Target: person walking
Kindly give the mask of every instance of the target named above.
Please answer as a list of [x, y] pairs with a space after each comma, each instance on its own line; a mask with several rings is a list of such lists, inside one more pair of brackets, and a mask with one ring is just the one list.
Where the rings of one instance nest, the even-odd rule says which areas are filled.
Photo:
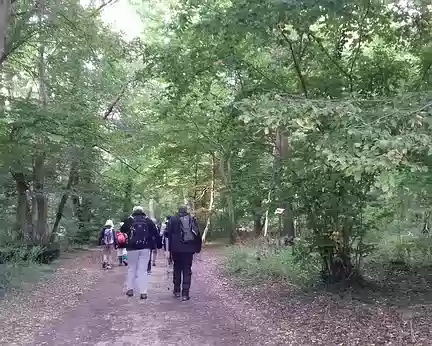
[[102, 246], [102, 262], [103, 260], [102, 269], [112, 269], [112, 255], [116, 246], [116, 238], [114, 229], [114, 225], [112, 220], [107, 220], [104, 225], [100, 234], [99, 239], [99, 245]]
[[120, 223], [120, 228], [118, 232], [116, 232], [117, 250], [117, 255], [119, 263], [119, 266], [123, 265], [126, 266], [128, 265], [127, 258], [127, 251], [125, 247], [126, 247], [127, 241], [127, 236], [123, 233], [121, 231], [121, 226], [125, 223], [123, 222]]
[[127, 288], [126, 295], [130, 297], [134, 296], [134, 289], [138, 288], [140, 295], [140, 299], [147, 299], [148, 278], [147, 267], [149, 261], [151, 257], [151, 251], [156, 245], [155, 243], [158, 236], [158, 232], [156, 227], [152, 221], [146, 216], [142, 207], [140, 206], [133, 207], [133, 212], [130, 218], [125, 221], [121, 228], [121, 232], [125, 233], [128, 239], [126, 247], [128, 256], [128, 268], [126, 284]]
[[190, 215], [185, 207], [180, 207], [177, 214], [169, 219], [167, 230], [168, 242], [168, 251], [171, 253], [173, 261], [173, 280], [174, 288], [173, 292], [175, 297], [181, 297], [184, 302], [190, 299], [189, 293], [191, 284], [193, 255], [196, 253], [200, 253], [202, 245], [201, 234], [196, 219]]
[[172, 216], [167, 216], [166, 221], [162, 223], [161, 228], [160, 235], [162, 239], [162, 243], [163, 249], [165, 253], [165, 257], [167, 262], [166, 264], [167, 268], [167, 272], [170, 272], [172, 269], [172, 258], [171, 254], [169, 250], [168, 229], [168, 223], [171, 217]]

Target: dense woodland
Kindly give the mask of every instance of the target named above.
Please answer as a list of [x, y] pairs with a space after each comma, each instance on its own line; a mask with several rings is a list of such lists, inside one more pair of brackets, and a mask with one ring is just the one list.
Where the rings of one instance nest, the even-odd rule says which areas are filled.
[[[432, 5], [426, 0], [314, 0], [165, 0], [155, 5], [150, 0], [135, 4], [145, 24], [143, 35], [129, 42], [101, 21], [101, 13], [111, 2], [82, 5], [76, 0], [0, 1], [0, 225], [0, 242], [5, 249], [34, 245], [47, 247], [59, 244], [91, 244], [107, 217], [119, 222], [137, 202], [145, 206], [153, 217], [160, 218], [174, 212], [179, 203], [187, 203], [197, 216], [207, 239], [227, 237], [232, 241], [256, 238], [275, 247], [289, 245], [295, 262], [303, 264], [317, 263], [324, 278], [334, 282], [359, 277], [367, 259], [380, 254], [380, 259], [396, 262], [425, 264], [432, 259], [432, 243], [429, 239], [432, 199], [431, 147], [432, 73]], [[280, 219], [275, 213], [276, 208], [285, 209]]]

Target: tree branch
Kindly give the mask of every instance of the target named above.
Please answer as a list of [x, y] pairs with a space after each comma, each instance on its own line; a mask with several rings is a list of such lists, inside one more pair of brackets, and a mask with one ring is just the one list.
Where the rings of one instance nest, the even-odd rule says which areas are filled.
[[125, 93], [128, 86], [133, 80], [130, 80], [122, 87], [119, 93], [114, 100], [108, 107], [104, 113], [102, 119], [105, 120], [111, 115], [114, 109], [118, 104], [120, 100], [123, 96]]
[[308, 36], [312, 38], [318, 45], [322, 51], [333, 64], [338, 68], [340, 72], [344, 75], [350, 80], [352, 79], [349, 73], [350, 72], [345, 71], [345, 69], [336, 61], [333, 58], [328, 52], [325, 48], [322, 43], [313, 33], [309, 31], [308, 34]]
[[35, 35], [37, 31], [35, 30], [34, 30], [31, 32], [22, 39], [14, 44], [10, 49], [6, 50], [6, 49], [2, 52], [0, 52], [0, 66], [7, 60], [9, 56], [13, 53], [19, 48], [26, 43]]
[[291, 41], [286, 35], [283, 30], [279, 25], [278, 28], [283, 38], [288, 44], [292, 57], [294, 63], [294, 67], [298, 76], [305, 97], [308, 98], [308, 91], [307, 89], [305, 80], [300, 68], [299, 61], [298, 61]]
[[118, 2], [120, 0], [108, 0], [108, 1], [101, 4], [100, 6], [93, 10], [92, 14], [90, 15], [92, 16], [97, 15], [103, 8], [107, 6]]
[[360, 52], [360, 50], [364, 33], [364, 26], [367, 16], [369, 13], [370, 6], [371, 4], [369, 0], [368, 0], [365, 12], [362, 18], [361, 23], [359, 23], [359, 29], [360, 27], [358, 42], [356, 49], [353, 56], [349, 71], [350, 81], [350, 90], [352, 93], [353, 89], [353, 81], [352, 74], [354, 67], [356, 61]]

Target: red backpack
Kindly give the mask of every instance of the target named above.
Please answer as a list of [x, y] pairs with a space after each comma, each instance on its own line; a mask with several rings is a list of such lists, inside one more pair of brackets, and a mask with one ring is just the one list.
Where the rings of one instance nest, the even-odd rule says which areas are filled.
[[117, 235], [117, 242], [120, 247], [125, 246], [127, 242], [128, 238], [126, 234], [122, 232], [118, 232]]

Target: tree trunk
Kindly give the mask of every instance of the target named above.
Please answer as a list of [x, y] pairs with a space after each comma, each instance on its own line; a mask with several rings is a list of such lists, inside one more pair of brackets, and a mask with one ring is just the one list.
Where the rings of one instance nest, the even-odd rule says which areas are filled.
[[82, 197], [81, 212], [82, 219], [85, 228], [88, 228], [91, 222], [92, 216], [92, 200], [90, 196], [91, 196], [92, 190], [92, 175], [90, 171], [88, 170], [84, 170], [82, 174], [83, 176], [83, 182], [85, 186], [85, 191], [83, 199]]
[[276, 159], [275, 157], [276, 171], [278, 172], [276, 182], [276, 190], [278, 193], [279, 206], [285, 210], [283, 216], [283, 220], [282, 235], [294, 238], [295, 235], [294, 228], [293, 210], [291, 202], [287, 197], [281, 183], [281, 181], [283, 174], [283, 160], [289, 157], [289, 147], [288, 138], [279, 128], [276, 133], [275, 145], [276, 151]]
[[264, 227], [263, 225], [264, 233], [264, 237], [267, 237], [268, 233], [269, 215], [269, 211], [271, 204], [272, 193], [272, 189], [270, 189], [268, 194], [267, 201], [268, 204], [266, 209], [265, 216]]
[[47, 225], [48, 209], [47, 200], [44, 189], [45, 169], [44, 170], [45, 162], [45, 154], [42, 153], [37, 155], [34, 166], [35, 198], [37, 209], [37, 213], [36, 232], [39, 240], [42, 244], [47, 240], [48, 232], [48, 223]]
[[[37, 213], [36, 232], [41, 243], [45, 242], [47, 240], [48, 232], [48, 226], [47, 222], [48, 214], [48, 201], [44, 191], [45, 175], [45, 163], [46, 157], [43, 139], [39, 139], [37, 147], [37, 151], [34, 163], [34, 190]], [[43, 108], [46, 108], [48, 100], [47, 95], [45, 77], [45, 43], [42, 38], [40, 38], [39, 47], [39, 59], [38, 63], [39, 83], [39, 97]], [[38, 13], [38, 23], [40, 28], [42, 27], [45, 10], [44, 0], [39, 0]]]
[[74, 177], [76, 170], [76, 162], [74, 161], [71, 166], [68, 180], [66, 188], [64, 194], [63, 194], [57, 209], [56, 217], [51, 233], [51, 241], [54, 241], [54, 238], [58, 231], [59, 226], [64, 210], [66, 204], [74, 181]]
[[236, 242], [236, 227], [235, 210], [234, 201], [232, 193], [232, 189], [231, 174], [232, 176], [231, 167], [231, 158], [229, 157], [225, 159], [224, 155], [222, 153], [220, 160], [220, 171], [223, 182], [225, 186], [225, 195], [227, 204], [228, 216], [229, 220], [228, 229], [230, 240], [232, 244]]
[[23, 173], [19, 172], [20, 173], [14, 173], [12, 174], [16, 184], [17, 196], [16, 217], [16, 221], [15, 228], [20, 237], [23, 241], [28, 240], [32, 241], [33, 237], [30, 211], [29, 202], [27, 196], [28, 186]]
[[125, 187], [124, 194], [125, 192], [123, 206], [123, 211], [124, 213], [129, 215], [131, 212], [133, 207], [132, 202], [132, 197], [133, 181], [132, 177], [131, 177], [128, 172], [128, 179], [126, 184]]
[[6, 51], [5, 53], [6, 48], [7, 34], [10, 17], [11, 7], [11, 1], [9, 0], [0, 0], [0, 59], [3, 60], [2, 57], [6, 55]]
[[257, 198], [253, 201], [252, 209], [252, 213], [254, 222], [254, 231], [255, 235], [259, 237], [261, 235], [263, 228], [262, 217], [261, 206], [262, 208], [262, 203], [261, 199]]
[[215, 191], [215, 168], [216, 170], [215, 157], [213, 152], [211, 155], [211, 164], [212, 173], [211, 177], [210, 198], [208, 210], [208, 214], [206, 223], [205, 228], [203, 232], [202, 239], [203, 242], [205, 242], [206, 238], [211, 226], [211, 221], [213, 210], [214, 199]]
[[150, 218], [154, 219], [155, 217], [155, 202], [154, 198], [150, 198], [149, 203], [149, 214]]

